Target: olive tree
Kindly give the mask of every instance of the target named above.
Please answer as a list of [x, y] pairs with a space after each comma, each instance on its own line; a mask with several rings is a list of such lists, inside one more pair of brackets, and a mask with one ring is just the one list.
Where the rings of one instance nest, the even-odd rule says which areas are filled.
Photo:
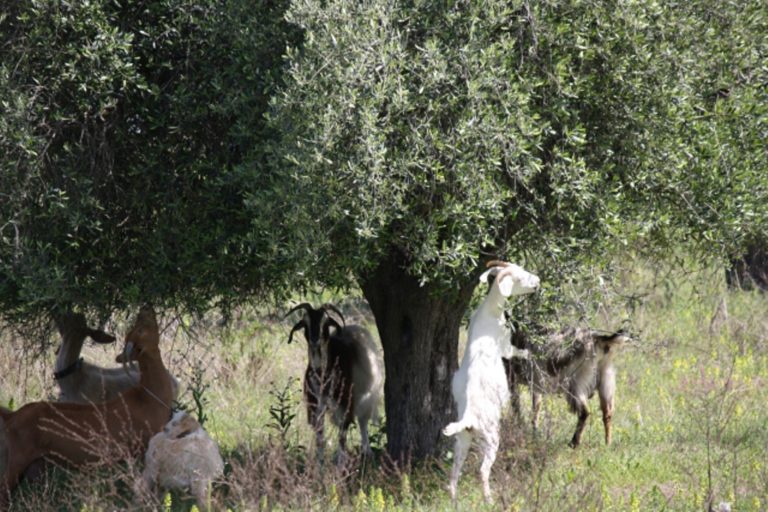
[[202, 310], [219, 301], [242, 301], [261, 289], [263, 266], [252, 264], [268, 249], [250, 239], [249, 223], [242, 206], [242, 185], [234, 171], [244, 152], [265, 135], [263, 113], [279, 79], [285, 42], [301, 35], [283, 19], [286, 2], [270, 2], [257, 6], [238, 0], [161, 0], [146, 2], [67, 2], [51, 1], [10, 3], [0, 16], [0, 40], [3, 48], [0, 81], [0, 315], [8, 321], [37, 325], [75, 310], [101, 315], [146, 302]]
[[[277, 135], [271, 150], [270, 187], [250, 194], [254, 231], [275, 240], [300, 268], [302, 281], [344, 287], [352, 276], [372, 307], [383, 345], [387, 377], [385, 384], [388, 448], [395, 460], [435, 455], [442, 427], [453, 417], [449, 380], [456, 368], [459, 331], [483, 262], [496, 256], [522, 263], [549, 283], [586, 260], [600, 258], [616, 243], [639, 243], [665, 248], [695, 232], [700, 205], [687, 206], [678, 194], [724, 194], [710, 182], [721, 180], [718, 172], [706, 173], [707, 160], [688, 161], [695, 141], [684, 141], [681, 129], [697, 142], [703, 125], [696, 118], [701, 99], [702, 47], [689, 38], [678, 52], [679, 34], [692, 38], [691, 20], [706, 28], [708, 15], [684, 5], [652, 2], [543, 1], [438, 2], [373, 0], [363, 2], [302, 0], [293, 2], [287, 18], [304, 30], [304, 45], [288, 51], [289, 72], [285, 88], [274, 99], [268, 122]], [[702, 180], [684, 191], [686, 173], [697, 171]], [[739, 14], [723, 7], [721, 14], [732, 19]]]

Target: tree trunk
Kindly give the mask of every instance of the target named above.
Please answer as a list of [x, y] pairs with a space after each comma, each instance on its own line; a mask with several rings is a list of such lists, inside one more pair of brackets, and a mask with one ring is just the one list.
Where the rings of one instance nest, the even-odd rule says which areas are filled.
[[383, 345], [386, 374], [385, 393], [386, 429], [389, 454], [398, 464], [437, 455], [442, 430], [455, 416], [450, 383], [457, 366], [458, 339], [462, 319], [467, 309], [476, 281], [473, 276], [469, 276], [453, 290], [447, 292], [434, 285], [419, 286], [419, 280], [407, 274], [400, 263], [386, 259], [362, 283], [362, 290], [372, 309]]
[[749, 290], [756, 289], [763, 291], [768, 291], [768, 248], [767, 250], [765, 244], [753, 243], [747, 247], [747, 249], [742, 257], [731, 261], [730, 268], [726, 270], [726, 280], [729, 288]]

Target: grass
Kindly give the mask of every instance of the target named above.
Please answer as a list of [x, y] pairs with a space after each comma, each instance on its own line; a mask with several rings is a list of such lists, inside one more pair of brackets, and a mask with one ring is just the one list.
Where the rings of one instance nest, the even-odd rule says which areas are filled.
[[[566, 446], [576, 424], [562, 397], [546, 396], [537, 437], [528, 425], [529, 409], [523, 409], [524, 419], [505, 418], [501, 449], [491, 477], [497, 503], [485, 505], [477, 476], [479, 460], [473, 450], [460, 483], [459, 510], [600, 510], [611, 511], [656, 510], [682, 511], [716, 509], [722, 501], [730, 503], [733, 510], [764, 510], [768, 505], [768, 468], [766, 461], [768, 407], [764, 404], [768, 374], [768, 298], [760, 293], [727, 291], [721, 271], [705, 267], [684, 273], [669, 267], [652, 267], [628, 258], [607, 280], [586, 312], [591, 326], [611, 328], [628, 317], [635, 340], [619, 356], [617, 409], [614, 416], [614, 443], [605, 447], [596, 397], [582, 446], [575, 451]], [[266, 311], [244, 310], [223, 330], [212, 320], [191, 326], [175, 321], [168, 323], [163, 344], [170, 368], [183, 384], [181, 403], [191, 411], [206, 415], [206, 428], [219, 443], [227, 466], [224, 481], [216, 485], [216, 500], [221, 509], [260, 510], [436, 511], [453, 509], [445, 487], [452, 456], [447, 442], [441, 458], [396, 471], [384, 462], [384, 436], [378, 426], [373, 428], [378, 461], [364, 465], [354, 456], [345, 465], [319, 467], [313, 457], [312, 438], [301, 399], [301, 380], [306, 362], [305, 343], [286, 344], [289, 323]], [[81, 470], [49, 469], [39, 481], [23, 485], [14, 495], [12, 510], [93, 510], [134, 509], [189, 510], [193, 504], [177, 495], [137, 503], [130, 491], [132, 479], [140, 474], [140, 463], [129, 463], [116, 468]], [[51, 374], [53, 353], [36, 359], [5, 340], [0, 349], [0, 404], [20, 404], [34, 399], [55, 397], [56, 391]], [[108, 365], [116, 348], [88, 347], [85, 357]], [[370, 323], [370, 317], [358, 299], [346, 299], [344, 307]], [[351, 431], [349, 446], [359, 446], [357, 431]], [[585, 295], [575, 287], [569, 292], [574, 298]]]

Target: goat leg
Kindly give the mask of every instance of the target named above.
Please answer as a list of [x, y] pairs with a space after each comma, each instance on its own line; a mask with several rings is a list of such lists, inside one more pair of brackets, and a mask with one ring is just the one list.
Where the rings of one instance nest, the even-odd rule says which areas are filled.
[[368, 419], [363, 420], [359, 419], [358, 424], [360, 429], [361, 443], [361, 448], [362, 454], [364, 458], [371, 458], [373, 454], [370, 444], [368, 429]]
[[533, 384], [531, 384], [532, 410], [532, 426], [534, 435], [538, 435], [538, 426], [542, 402], [542, 397], [541, 393], [535, 390]]
[[340, 467], [346, 464], [347, 458], [346, 440], [348, 428], [349, 424], [345, 423], [339, 427], [338, 450], [334, 458], [335, 464]]
[[578, 415], [578, 420], [576, 430], [570, 443], [570, 447], [575, 448], [579, 446], [581, 442], [583, 432], [587, 422], [589, 414], [588, 408], [583, 403]]
[[316, 453], [318, 461], [322, 464], [324, 457], [325, 440], [324, 439], [324, 411], [321, 406], [317, 404], [309, 403], [309, 416], [309, 422], [315, 434], [316, 446]]
[[609, 400], [601, 395], [600, 400], [605, 433], [605, 441], [606, 445], [611, 445], [611, 427], [613, 411], [613, 403], [612, 396]]
[[498, 428], [492, 429], [485, 433], [485, 438], [482, 442], [483, 459], [481, 465], [480, 471], [484, 497], [487, 503], [493, 503], [489, 480], [492, 466], [496, 458], [499, 444], [499, 439]]
[[614, 400], [616, 389], [616, 378], [614, 366], [610, 362], [602, 366], [598, 386], [598, 391], [602, 413], [605, 432], [605, 441], [606, 445], [610, 445], [611, 441], [611, 426], [614, 407]]
[[449, 488], [452, 501], [456, 506], [457, 491], [458, 481], [461, 474], [462, 467], [467, 456], [471, 443], [472, 436], [467, 430], [462, 430], [455, 435], [454, 456], [453, 465], [451, 470], [451, 474]]

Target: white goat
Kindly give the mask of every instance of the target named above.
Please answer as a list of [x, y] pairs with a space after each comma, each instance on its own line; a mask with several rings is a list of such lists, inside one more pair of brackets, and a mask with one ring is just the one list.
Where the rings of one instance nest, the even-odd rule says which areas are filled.
[[216, 444], [196, 420], [184, 411], [176, 411], [163, 430], [151, 438], [145, 456], [145, 467], [140, 480], [136, 482], [135, 491], [139, 496], [148, 491], [153, 492], [157, 495], [165, 490], [188, 490], [195, 498], [199, 509], [210, 510], [209, 490], [212, 483], [223, 476], [224, 464]]
[[[343, 457], [346, 449], [346, 432], [356, 417], [360, 431], [363, 456], [372, 456], [368, 433], [368, 422], [376, 419], [383, 390], [383, 366], [378, 354], [376, 343], [367, 329], [357, 325], [344, 325], [344, 318], [340, 311], [328, 303], [316, 309], [306, 302], [291, 309], [286, 316], [298, 310], [304, 310], [304, 317], [292, 327], [289, 337], [289, 344], [295, 331], [303, 329], [308, 346], [308, 363], [304, 380], [304, 395], [307, 403], [308, 421], [315, 431], [318, 458], [322, 461], [324, 448], [324, 418], [326, 410], [331, 413], [333, 422], [339, 427], [339, 455]], [[339, 316], [341, 324], [330, 315], [331, 311]]]
[[[60, 389], [59, 401], [77, 403], [99, 403], [108, 401], [136, 385], [140, 379], [140, 372], [136, 366], [105, 368], [87, 362], [80, 356], [86, 336], [100, 344], [115, 343], [115, 337], [103, 331], [88, 327], [84, 316], [78, 312], [57, 317], [56, 324], [62, 338], [62, 342], [58, 350], [54, 370], [54, 376]], [[178, 382], [170, 373], [174, 400], [178, 393]]]
[[504, 262], [492, 261], [487, 264], [492, 267], [480, 276], [480, 281], [485, 283], [491, 275], [496, 277], [484, 300], [472, 315], [469, 326], [467, 346], [461, 364], [452, 381], [452, 392], [458, 411], [459, 420], [446, 426], [442, 433], [447, 436], [456, 436], [453, 465], [450, 480], [450, 491], [452, 499], [456, 499], [457, 486], [462, 467], [475, 434], [480, 436], [483, 459], [480, 469], [485, 499], [491, 501], [489, 475], [498, 450], [500, 420], [503, 408], [509, 400], [507, 380], [501, 358], [519, 357], [528, 358], [528, 350], [519, 350], [512, 346], [504, 315], [504, 309], [507, 297], [533, 293], [539, 285], [539, 278], [516, 265]]

